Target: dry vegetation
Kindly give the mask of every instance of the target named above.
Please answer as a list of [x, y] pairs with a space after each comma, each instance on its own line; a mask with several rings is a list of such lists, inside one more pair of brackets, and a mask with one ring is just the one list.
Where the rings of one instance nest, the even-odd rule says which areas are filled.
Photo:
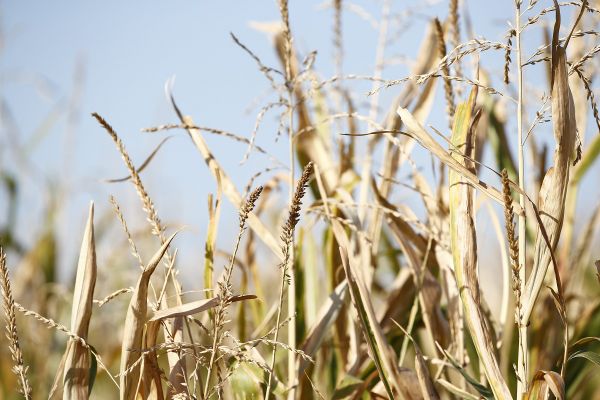
[[[177, 252], [171, 242], [177, 234], [163, 222], [139, 174], [155, 155], [136, 168], [117, 132], [99, 113], [93, 116], [118, 147], [154, 238], [154, 254], [142, 254], [115, 198], [109, 199], [124, 234], [110, 242], [127, 241], [133, 259], [123, 252], [124, 264], [139, 265], [135, 279], [99, 282], [93, 203], [84, 231], [69, 310], [65, 308], [56, 289], [55, 242], [51, 232], [44, 233], [32, 249], [17, 249], [8, 231], [3, 231], [0, 270], [7, 337], [2, 346], [0, 397], [59, 398], [184, 399], [245, 398], [542, 399], [600, 399], [600, 261], [594, 262], [594, 237], [600, 218], [600, 202], [595, 197], [580, 200], [593, 212], [582, 221], [576, 211], [580, 186], [600, 153], [600, 125], [593, 82], [597, 68], [600, 3], [594, 1], [548, 2], [515, 0], [515, 16], [501, 41], [491, 41], [462, 31], [459, 1], [450, 0], [447, 18], [430, 20], [410, 76], [392, 81], [381, 79], [391, 20], [389, 0], [383, 2], [376, 70], [371, 77], [343, 73], [344, 45], [342, 30], [345, 13], [357, 11], [340, 0], [332, 1], [335, 76], [324, 79], [314, 69], [315, 53], [301, 61], [297, 54], [287, 1], [280, 0], [281, 24], [272, 33], [281, 66], [268, 66], [234, 35], [232, 40], [253, 58], [271, 87], [274, 100], [261, 107], [253, 134], [242, 136], [199, 126], [179, 108], [167, 86], [177, 122], [143, 131], [184, 130], [214, 177], [218, 195], [209, 197], [209, 217], [204, 257], [204, 287], [191, 287], [179, 279]], [[265, 114], [281, 109], [278, 135], [287, 135], [289, 146], [287, 173], [264, 177], [262, 187], [250, 183], [243, 196], [209, 149], [203, 135], [216, 133], [248, 144], [248, 152], [266, 152], [255, 144], [256, 132]], [[239, 233], [232, 242], [226, 266], [219, 268], [216, 244], [222, 196], [239, 209]], [[491, 296], [479, 275], [493, 257], [478, 252], [478, 240], [496, 240], [502, 258], [494, 280], [501, 288], [498, 308], [487, 304]], [[279, 188], [288, 185], [287, 210], [281, 227], [266, 224]], [[522, 50], [523, 38], [539, 25], [548, 34], [533, 55]], [[545, 86], [533, 90], [523, 77], [546, 72]], [[495, 53], [506, 65], [488, 70], [482, 61], [488, 53]], [[450, 128], [425, 125], [432, 114], [444, 115]], [[493, 232], [477, 232], [476, 217], [492, 220]], [[381, 93], [397, 94], [380, 119]], [[372, 82], [370, 94], [351, 90], [353, 81]], [[203, 297], [191, 300], [187, 290], [203, 290]], [[410, 203], [396, 199], [393, 192], [415, 197]], [[94, 319], [102, 320], [101, 333], [89, 328]], [[270, 253], [259, 257], [271, 264], [258, 266], [257, 249]], [[5, 251], [22, 254], [22, 261], [5, 257]], [[441, 109], [434, 100], [437, 90], [444, 94]], [[414, 156], [424, 149], [428, 157]], [[9, 277], [8, 264], [16, 267]]]

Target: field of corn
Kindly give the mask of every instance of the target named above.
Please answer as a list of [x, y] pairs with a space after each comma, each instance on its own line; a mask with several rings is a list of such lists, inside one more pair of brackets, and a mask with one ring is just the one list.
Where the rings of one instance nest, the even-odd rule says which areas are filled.
[[[58, 243], [49, 218], [26, 230], [35, 240], [25, 247], [16, 233], [19, 179], [9, 164], [0, 162], [1, 187], [0, 272], [5, 333], [0, 340], [0, 399], [301, 399], [600, 399], [600, 200], [597, 196], [600, 179], [600, 122], [595, 81], [600, 65], [600, 0], [507, 0], [513, 9], [502, 37], [487, 38], [477, 35], [478, 21], [470, 19], [468, 1], [448, 0], [443, 15], [418, 19], [423, 35], [392, 41], [396, 5], [390, 0], [375, 1], [382, 12], [373, 18], [351, 2], [333, 0], [327, 3], [331, 26], [319, 27], [333, 44], [334, 56], [300, 51], [289, 0], [276, 1], [280, 21], [257, 27], [271, 38], [279, 63], [270, 65], [233, 32], [230, 43], [256, 64], [256, 76], [271, 88], [257, 107], [255, 126], [242, 134], [206, 126], [177, 98], [172, 80], [164, 85], [173, 119], [137, 133], [155, 138], [155, 149], [139, 161], [128, 154], [127, 141], [103, 110], [86, 110], [102, 136], [113, 143], [122, 161], [123, 177], [95, 184], [126, 187], [137, 200], [126, 205], [116, 197], [91, 199], [86, 219], [69, 228], [72, 245], [80, 247], [76, 268], [61, 281], [57, 264]], [[193, 260], [194, 270], [184, 272], [176, 241], [191, 228], [183, 221], [166, 221], [145, 181], [156, 154], [172, 150], [164, 144], [171, 134], [184, 136], [213, 179], [189, 184], [203, 186], [208, 205], [202, 260]], [[377, 21], [376, 65], [372, 75], [353, 74], [343, 66], [353, 48], [343, 37], [344, 20], [351, 12]], [[236, 185], [235, 170], [227, 170], [206, 138], [218, 135], [222, 147], [234, 144], [244, 162], [250, 157], [266, 157], [270, 164], [256, 172], [245, 186]], [[391, 46], [402, 46], [402, 40], [420, 42], [417, 57], [408, 62], [410, 73], [392, 80], [382, 78]], [[335, 74], [324, 77], [317, 66], [330, 63]], [[273, 115], [277, 122], [270, 133], [261, 125]], [[145, 223], [132, 229], [131, 219], [143, 214]], [[277, 141], [278, 155], [260, 144]], [[60, 200], [46, 206], [56, 211]], [[534, 51], [522, 44], [535, 42]]]

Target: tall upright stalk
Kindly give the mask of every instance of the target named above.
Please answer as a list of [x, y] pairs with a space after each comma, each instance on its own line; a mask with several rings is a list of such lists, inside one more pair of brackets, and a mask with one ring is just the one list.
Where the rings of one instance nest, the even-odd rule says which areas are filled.
[[[516, 41], [517, 47], [516, 55], [518, 82], [517, 126], [518, 132], [518, 181], [520, 190], [519, 199], [519, 203], [522, 209], [525, 210], [525, 198], [523, 194], [525, 189], [524, 166], [523, 120], [523, 73], [521, 43], [521, 0], [515, 0], [516, 11], [515, 18]], [[521, 400], [527, 389], [528, 363], [527, 340], [527, 321], [523, 321], [520, 307], [517, 311], [518, 339], [517, 390], [517, 400]], [[518, 219], [519, 274], [519, 280], [520, 292], [524, 294], [525, 288], [526, 240], [526, 224], [525, 213], [521, 213]]]
[[[292, 243], [290, 247], [290, 259], [289, 263], [290, 273], [290, 282], [288, 294], [288, 316], [290, 319], [288, 330], [288, 343], [291, 350], [288, 354], [288, 383], [290, 387], [288, 394], [288, 399], [294, 399], [296, 386], [296, 359], [295, 355], [296, 345], [296, 320], [295, 316], [296, 310], [296, 293], [295, 270], [295, 248], [294, 241], [292, 238]], [[290, 205], [293, 201], [294, 195], [295, 160], [294, 156], [293, 133], [292, 125], [293, 121], [292, 94], [290, 88], [288, 100], [290, 103], [288, 114], [289, 134], [289, 150], [290, 168], [289, 177], [290, 181], [289, 186], [289, 197]], [[285, 63], [289, 64], [289, 60]]]
[[[281, 273], [281, 277], [279, 297], [277, 310], [276, 325], [274, 329], [273, 340], [273, 346], [271, 362], [266, 392], [265, 396], [265, 400], [269, 400], [270, 396], [273, 379], [279, 330], [281, 325], [281, 319], [286, 282], [290, 286], [291, 276], [293, 271], [289, 270], [291, 259], [291, 251], [294, 245], [294, 238], [295, 228], [299, 220], [302, 201], [306, 191], [306, 187], [313, 173], [313, 165], [310, 161], [305, 167], [302, 175], [298, 181], [290, 203], [289, 214], [281, 235], [283, 260], [280, 265]], [[296, 350], [292, 351], [288, 348], [291, 357], [296, 356]], [[289, 383], [294, 396], [296, 390], [292, 390], [295, 383]], [[288, 299], [294, 295], [288, 290]], [[295, 375], [292, 382], [297, 380]], [[292, 347], [289, 343], [287, 347]]]
[[15, 309], [15, 302], [13, 296], [8, 272], [8, 268], [6, 264], [6, 255], [3, 248], [0, 246], [0, 286], [2, 294], [2, 302], [6, 324], [6, 337], [9, 341], [8, 347], [14, 364], [12, 368], [13, 373], [17, 376], [19, 389], [26, 400], [32, 399], [32, 390], [27, 375], [28, 368], [24, 363], [22, 351], [20, 346], [16, 322]]
[[222, 329], [225, 324], [227, 308], [231, 302], [232, 291], [231, 288], [231, 279], [235, 262], [249, 214], [252, 212], [259, 197], [264, 187], [260, 186], [250, 193], [243, 205], [240, 205], [239, 220], [239, 231], [229, 263], [225, 269], [223, 279], [219, 284], [219, 305], [214, 314], [213, 323], [213, 342], [210, 360], [208, 366], [206, 379], [203, 394], [203, 398], [209, 398], [210, 379], [212, 371], [215, 366], [216, 359], [219, 345], [222, 339], [223, 334]]
[[[287, 91], [287, 97], [288, 105], [286, 109], [287, 115], [289, 146], [289, 160], [290, 164], [289, 177], [289, 204], [292, 204], [294, 200], [295, 164], [294, 149], [293, 112], [294, 78], [292, 75], [292, 41], [289, 20], [288, 0], [280, 0], [280, 11], [283, 24], [284, 35], [285, 84]], [[289, 320], [288, 333], [288, 344], [291, 350], [288, 354], [288, 384], [290, 389], [288, 393], [288, 399], [294, 400], [296, 391], [296, 359], [295, 355], [296, 345], [296, 321], [295, 317], [296, 309], [296, 301], [295, 262], [294, 239], [292, 230], [291, 244], [289, 247], [289, 269], [288, 306], [288, 316]]]

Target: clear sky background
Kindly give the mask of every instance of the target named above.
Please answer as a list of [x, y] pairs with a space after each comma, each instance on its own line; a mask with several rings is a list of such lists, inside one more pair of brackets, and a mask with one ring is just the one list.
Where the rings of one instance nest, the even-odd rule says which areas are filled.
[[[279, 67], [270, 38], [250, 26], [251, 21], [267, 22], [279, 20], [279, 10], [275, 0], [177, 1], [1, 1], [0, 93], [2, 100], [0, 127], [0, 167], [21, 176], [21, 201], [18, 217], [20, 241], [31, 245], [44, 225], [43, 214], [50, 186], [63, 185], [66, 191], [55, 225], [62, 244], [61, 271], [74, 267], [89, 200], [96, 201], [98, 215], [110, 215], [109, 193], [116, 195], [133, 227], [144, 228], [143, 215], [131, 184], [106, 184], [102, 179], [126, 176], [126, 169], [109, 137], [90, 116], [91, 111], [101, 113], [122, 137], [134, 161], [139, 165], [165, 135], [172, 135], [142, 177], [162, 219], [178, 226], [185, 223], [189, 228], [176, 242], [187, 265], [201, 267], [206, 233], [206, 197], [217, 188], [195, 147], [183, 132], [141, 134], [140, 128], [177, 121], [165, 98], [164, 85], [168, 78], [176, 76], [174, 91], [179, 106], [200, 125], [223, 129], [249, 138], [259, 109], [255, 102], [268, 92], [269, 85], [250, 57], [231, 41], [231, 31], [269, 66]], [[333, 75], [333, 10], [321, 1], [290, 0], [291, 28], [301, 55], [317, 50], [315, 69], [323, 78]], [[385, 53], [398, 62], [385, 69], [383, 78], [396, 79], [407, 75], [407, 62], [415, 58], [427, 20], [433, 16], [446, 17], [447, 2], [393, 1], [392, 14], [403, 27], [391, 26], [390, 36], [400, 35]], [[351, 2], [372, 16], [372, 21], [365, 20], [348, 7], [343, 13], [344, 72], [371, 76], [374, 69], [377, 28], [383, 2], [379, 0], [361, 0]], [[509, 20], [513, 19], [513, 0], [489, 1], [467, 0], [471, 23], [478, 36], [504, 42]], [[254, 152], [247, 163], [239, 165], [246, 148], [227, 139], [207, 135], [209, 145], [241, 191], [252, 174], [271, 164], [267, 158]], [[287, 163], [286, 139], [274, 143], [277, 113], [269, 113], [259, 132], [258, 143]], [[229, 248], [231, 227], [236, 227], [236, 212], [226, 203], [222, 216], [220, 246]], [[501, 76], [502, 54], [481, 60], [490, 73]], [[541, 30], [532, 30], [526, 45], [531, 51], [541, 43]], [[440, 128], [447, 127], [443, 114], [433, 112], [429, 122]], [[368, 93], [371, 83], [351, 83], [359, 95]], [[401, 87], [386, 90], [381, 101], [384, 106]], [[0, 217], [4, 223], [6, 194], [2, 192]], [[532, 82], [544, 78], [528, 75]], [[123, 240], [122, 232], [115, 231], [119, 241]], [[440, 98], [435, 103], [444, 109]], [[539, 1], [543, 8], [549, 1]]]

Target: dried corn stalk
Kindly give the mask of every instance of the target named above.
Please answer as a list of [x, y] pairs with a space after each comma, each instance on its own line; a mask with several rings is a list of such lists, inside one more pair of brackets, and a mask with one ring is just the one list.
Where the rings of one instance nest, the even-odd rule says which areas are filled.
[[172, 234], [155, 254], [144, 270], [139, 278], [129, 305], [125, 322], [122, 343], [120, 371], [120, 400], [130, 400], [135, 399], [138, 388], [138, 383], [140, 379], [140, 363], [138, 362], [141, 355], [142, 342], [144, 329], [146, 322], [148, 288], [151, 276], [163, 257], [176, 234]]
[[552, 43], [552, 68], [551, 73], [552, 113], [553, 131], [556, 144], [554, 156], [554, 164], [548, 171], [543, 180], [539, 195], [538, 206], [540, 213], [540, 218], [551, 246], [549, 249], [539, 227], [537, 233], [533, 268], [525, 290], [523, 311], [521, 322], [526, 324], [529, 319], [551, 261], [551, 252], [554, 252], [558, 243], [563, 222], [565, 205], [569, 176], [570, 165], [574, 159], [575, 144], [577, 135], [574, 103], [568, 80], [568, 69], [566, 55], [566, 48], [559, 45], [560, 9], [556, 6], [556, 20]]
[[[512, 399], [511, 395], [507, 385], [501, 373], [495, 354], [494, 346], [491, 341], [485, 323], [485, 319], [482, 312], [477, 272], [477, 260], [476, 237], [473, 205], [475, 192], [473, 185], [457, 171], [451, 169], [449, 173], [450, 195], [451, 246], [456, 279], [465, 312], [465, 318], [470, 333], [476, 348], [478, 356], [496, 399]], [[471, 94], [468, 102], [459, 104], [456, 111], [451, 141], [459, 153], [453, 155], [455, 161], [474, 173], [474, 165], [470, 160], [473, 154], [474, 131], [477, 121], [477, 115], [473, 115], [477, 92], [475, 88]]]

